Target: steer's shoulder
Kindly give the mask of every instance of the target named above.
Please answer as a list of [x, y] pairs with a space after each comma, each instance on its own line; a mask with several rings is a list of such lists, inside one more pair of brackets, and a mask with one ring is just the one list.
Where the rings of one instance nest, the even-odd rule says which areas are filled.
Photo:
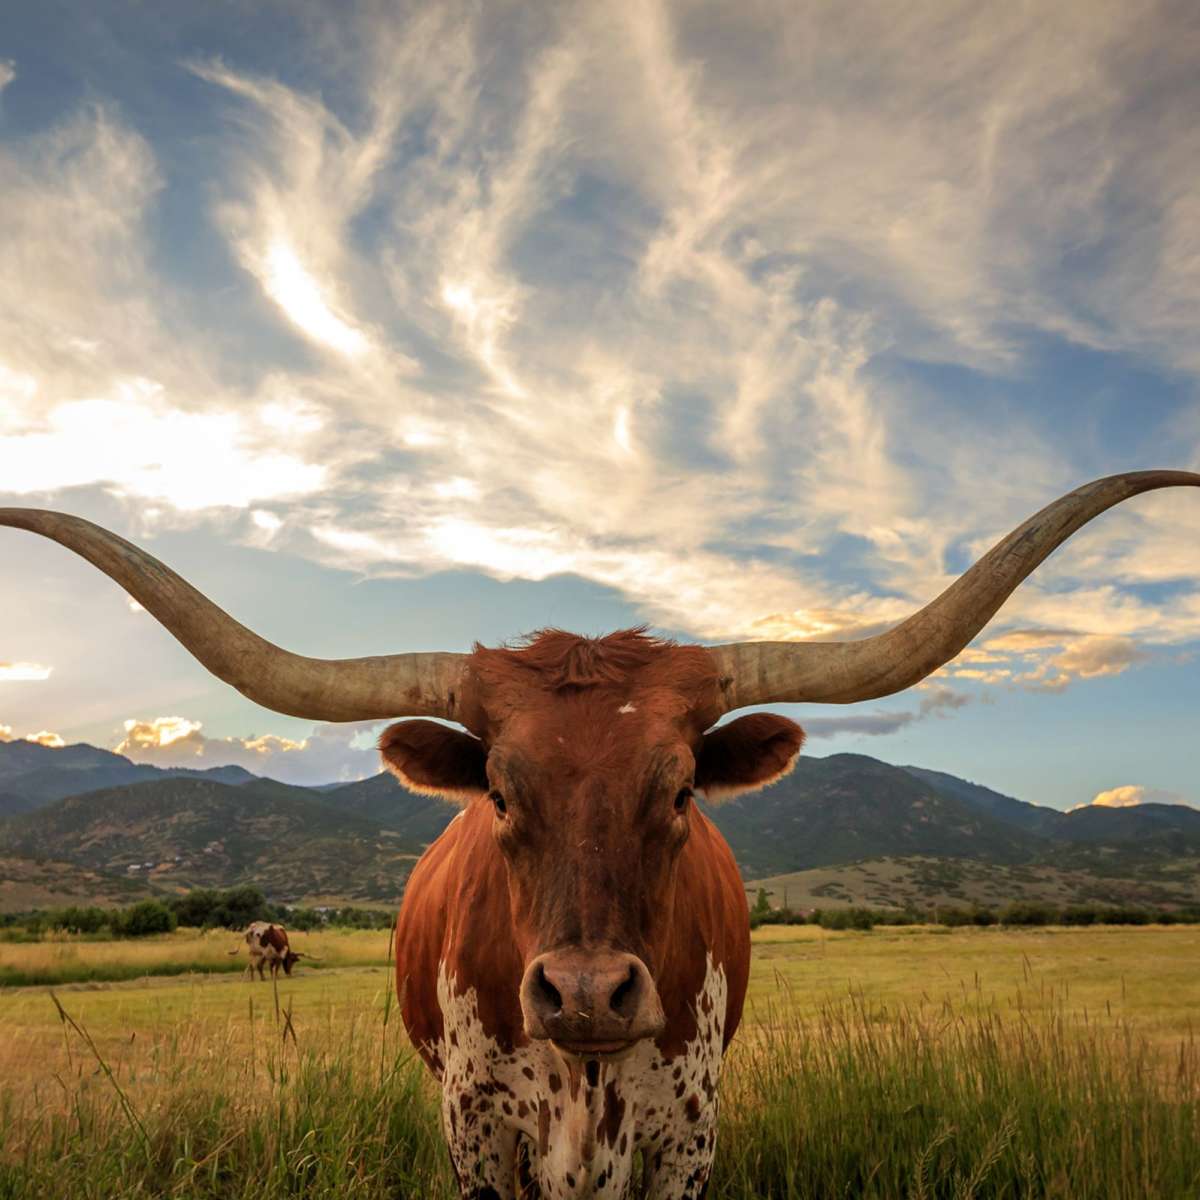
[[740, 1022], [748, 978], [750, 954], [749, 917], [743, 881], [733, 855], [725, 840], [703, 811], [694, 812], [689, 838], [680, 856], [676, 884], [676, 900], [658, 987], [667, 1009], [668, 1027], [662, 1044], [670, 1055], [695, 1036], [707, 978], [713, 968], [722, 975], [727, 992], [724, 1008], [723, 1045], [728, 1045]]
[[[459, 995], [474, 989], [478, 993], [480, 1014], [489, 1035], [505, 1045], [520, 1037], [521, 1022], [517, 1000], [521, 962], [515, 948], [503, 864], [491, 833], [491, 807], [483, 802], [471, 802], [453, 821], [416, 864], [407, 884], [396, 927], [397, 979], [405, 1023], [414, 1042], [420, 1047], [436, 1046], [443, 1037], [443, 1016], [438, 996], [439, 976]], [[426, 1060], [439, 1069], [425, 1050]]]

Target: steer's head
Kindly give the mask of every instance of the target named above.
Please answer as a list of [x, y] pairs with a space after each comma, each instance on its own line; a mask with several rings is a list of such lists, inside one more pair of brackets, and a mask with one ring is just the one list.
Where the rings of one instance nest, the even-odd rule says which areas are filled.
[[478, 737], [427, 721], [405, 721], [390, 727], [379, 743], [386, 763], [407, 787], [451, 796], [489, 810], [492, 836], [507, 870], [512, 934], [525, 966], [520, 996], [526, 1034], [577, 1054], [619, 1053], [640, 1039], [658, 1035], [665, 1019], [654, 981], [662, 959], [674, 904], [676, 864], [695, 817], [696, 794], [717, 797], [764, 786], [791, 769], [804, 735], [793, 721], [760, 712], [706, 732], [722, 711], [717, 665], [704, 649], [661, 643], [632, 630], [592, 640], [551, 630], [516, 650], [477, 650], [471, 660], [463, 717]]

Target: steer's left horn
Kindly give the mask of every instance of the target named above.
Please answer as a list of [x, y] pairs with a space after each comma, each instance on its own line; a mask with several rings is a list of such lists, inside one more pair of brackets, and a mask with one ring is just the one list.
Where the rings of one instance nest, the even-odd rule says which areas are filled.
[[212, 673], [263, 707], [293, 716], [324, 721], [349, 721], [402, 716], [428, 716], [456, 719], [465, 655], [449, 653], [412, 653], [351, 659], [329, 660], [306, 657], [282, 649], [246, 628], [163, 563], [115, 534], [82, 518], [51, 511], [21, 508], [0, 508], [0, 525], [24, 529], [52, 539], [86, 559], [122, 586]]
[[752, 642], [722, 645], [710, 649], [718, 664], [726, 709], [777, 702], [847, 703], [887, 696], [912, 686], [952, 659], [982, 630], [1016, 587], [1054, 550], [1083, 525], [1117, 503], [1144, 492], [1172, 486], [1200, 486], [1200, 474], [1185, 471], [1157, 470], [1114, 475], [1089, 483], [1051, 503], [1003, 539], [933, 601], [893, 629], [860, 641], [816, 643]]

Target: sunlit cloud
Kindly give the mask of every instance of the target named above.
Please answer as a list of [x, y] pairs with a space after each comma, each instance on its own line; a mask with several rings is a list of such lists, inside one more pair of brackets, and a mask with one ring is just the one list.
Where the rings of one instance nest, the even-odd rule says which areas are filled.
[[61, 748], [66, 745], [65, 740], [57, 733], [45, 730], [35, 733], [29, 733], [18, 739], [15, 734], [12, 726], [0, 722], [0, 743], [8, 743], [18, 740], [31, 742], [51, 748]]
[[120, 493], [163, 501], [182, 512], [227, 505], [243, 507], [257, 500], [299, 496], [319, 490], [327, 475], [326, 466], [274, 448], [254, 422], [233, 411], [190, 412], [171, 408], [160, 388], [147, 379], [121, 383], [113, 398], [70, 401], [50, 407], [41, 422], [27, 433], [0, 435], [0, 477], [8, 491], [21, 494], [103, 483]]
[[285, 781], [306, 784], [352, 780], [379, 773], [379, 757], [373, 743], [376, 723], [317, 726], [307, 738], [294, 739], [272, 734], [215, 738], [204, 735], [202, 722], [174, 715], [146, 720], [133, 718], [124, 721], [125, 736], [112, 748], [134, 761], [164, 767], [183, 767], [198, 769], [235, 765], [254, 773]]
[[19, 682], [42, 681], [48, 679], [53, 671], [53, 667], [31, 662], [0, 662], [0, 682]]
[[23, 740], [45, 746], [49, 748], [62, 748], [67, 744], [59, 734], [46, 730], [25, 735]]
[[316, 341], [352, 358], [368, 350], [368, 340], [362, 332], [336, 314], [326, 300], [316, 279], [304, 268], [292, 247], [285, 240], [277, 239], [267, 248], [263, 270], [264, 288], [294, 324]]
[[201, 724], [181, 717], [158, 717], [148, 722], [131, 719], [125, 721], [125, 738], [117, 749], [122, 754], [133, 750], [168, 747], [178, 742], [185, 741], [201, 728]]
[[0, 92], [15, 80], [16, 76], [16, 68], [15, 64], [12, 60], [0, 59]]
[[1078, 678], [1087, 679], [1121, 674], [1133, 666], [1148, 661], [1150, 655], [1129, 638], [1111, 636], [1081, 637], [1072, 642], [1059, 654], [1049, 660], [1049, 665], [1062, 674]]
[[1184, 796], [1173, 792], [1150, 788], [1140, 785], [1125, 785], [1098, 792], [1091, 801], [1074, 806], [1069, 812], [1090, 806], [1118, 808], [1133, 807], [1150, 803], [1184, 805], [1192, 806]]
[[[1007, 684], [1045, 692], [1061, 692], [1075, 681], [1119, 675], [1154, 658], [1154, 654], [1132, 638], [1105, 633], [1089, 634], [1074, 630], [1048, 629], [1020, 629], [985, 637], [980, 647], [967, 649], [939, 674], [946, 678], [988, 684]], [[1147, 636], [1155, 636], [1152, 625], [1147, 631]]]

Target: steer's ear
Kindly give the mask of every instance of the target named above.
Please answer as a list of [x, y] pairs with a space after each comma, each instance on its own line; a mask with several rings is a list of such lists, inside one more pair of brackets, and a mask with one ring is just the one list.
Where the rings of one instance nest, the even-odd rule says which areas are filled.
[[703, 790], [709, 802], [718, 802], [741, 793], [756, 790], [775, 782], [791, 770], [803, 746], [805, 734], [797, 724], [785, 718], [769, 713], [754, 713], [737, 719], [706, 734], [697, 758], [696, 787]]
[[406, 788], [419, 793], [438, 795], [463, 804], [488, 789], [485, 747], [478, 738], [432, 721], [416, 719], [396, 723], [386, 729], [378, 743], [385, 767], [395, 775]]

